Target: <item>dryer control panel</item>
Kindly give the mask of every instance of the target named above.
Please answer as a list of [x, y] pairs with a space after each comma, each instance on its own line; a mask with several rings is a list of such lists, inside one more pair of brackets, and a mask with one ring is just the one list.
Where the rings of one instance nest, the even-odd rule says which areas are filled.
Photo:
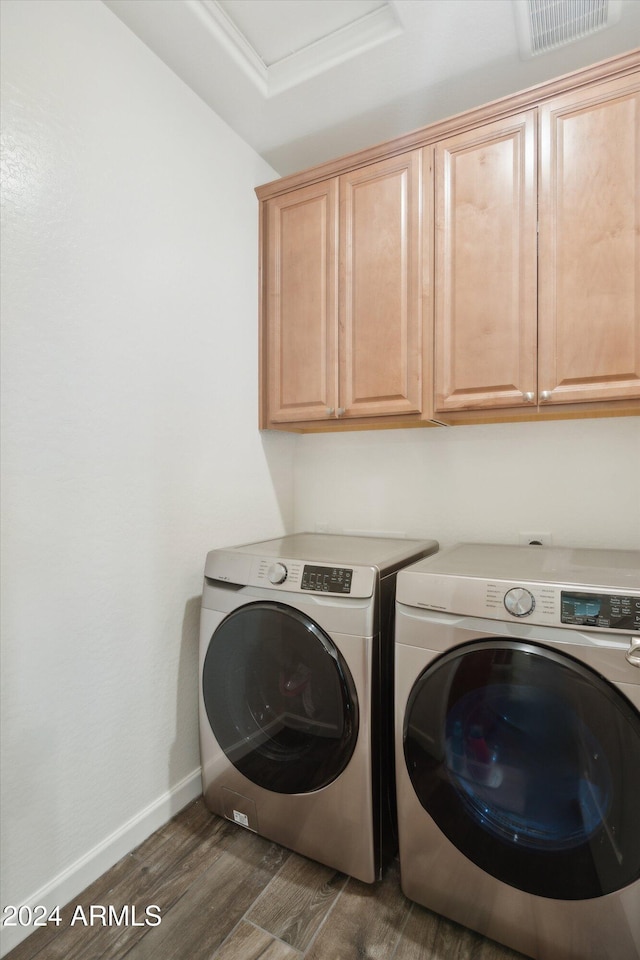
[[304, 564], [301, 585], [302, 590], [315, 592], [347, 594], [351, 592], [353, 569], [341, 567], [330, 567]]
[[377, 568], [368, 566], [345, 566], [320, 563], [311, 563], [293, 558], [257, 557], [221, 550], [212, 552], [208, 555], [205, 570], [205, 578], [242, 586], [254, 586], [272, 590], [300, 593], [310, 593], [353, 598], [369, 598], [373, 595], [378, 575]]

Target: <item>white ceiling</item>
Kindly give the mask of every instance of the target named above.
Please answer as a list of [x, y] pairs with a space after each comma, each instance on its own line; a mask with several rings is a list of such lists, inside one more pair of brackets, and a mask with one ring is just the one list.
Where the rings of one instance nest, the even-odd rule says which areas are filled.
[[[281, 175], [393, 138], [429, 123], [640, 46], [640, 0], [617, 0], [619, 22], [549, 52], [530, 57], [522, 55], [518, 17], [524, 0], [102, 0], [125, 24]], [[567, 8], [576, 0], [558, 0], [557, 6]]]

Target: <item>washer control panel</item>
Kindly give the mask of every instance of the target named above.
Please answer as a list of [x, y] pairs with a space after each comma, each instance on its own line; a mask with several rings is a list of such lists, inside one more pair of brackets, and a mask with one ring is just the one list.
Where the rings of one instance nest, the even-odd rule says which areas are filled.
[[398, 604], [466, 617], [511, 623], [519, 635], [526, 635], [532, 626], [546, 626], [603, 635], [607, 633], [631, 634], [640, 641], [640, 550], [613, 550], [476, 543], [460, 543], [399, 570], [395, 597]]
[[628, 595], [561, 590], [561, 623], [576, 626], [586, 626], [609, 630], [616, 629], [640, 631], [640, 597]]
[[508, 588], [503, 584], [487, 584], [485, 614], [491, 612], [494, 617], [505, 619], [497, 614], [501, 605], [512, 617], [525, 620], [530, 618], [535, 623], [593, 628], [611, 631], [640, 632], [640, 595], [621, 594], [606, 592], [589, 592], [552, 585], [542, 585], [513, 586]]
[[566, 584], [537, 583], [450, 577], [438, 575], [401, 579], [398, 597], [400, 602], [418, 607], [466, 616], [531, 624], [626, 633], [640, 633], [640, 591], [588, 591]]

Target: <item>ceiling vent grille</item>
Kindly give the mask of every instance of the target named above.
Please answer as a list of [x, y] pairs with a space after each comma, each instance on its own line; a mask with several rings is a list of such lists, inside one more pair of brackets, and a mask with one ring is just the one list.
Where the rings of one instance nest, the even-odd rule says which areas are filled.
[[621, 0], [513, 0], [517, 21], [521, 55], [526, 58], [545, 53], [608, 27], [620, 19]]

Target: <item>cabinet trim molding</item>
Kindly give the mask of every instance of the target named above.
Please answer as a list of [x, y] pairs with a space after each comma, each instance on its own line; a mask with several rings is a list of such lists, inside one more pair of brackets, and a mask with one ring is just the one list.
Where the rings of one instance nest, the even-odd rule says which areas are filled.
[[640, 47], [625, 54], [608, 59], [554, 79], [540, 83], [523, 91], [508, 95], [486, 104], [435, 122], [404, 135], [259, 186], [255, 191], [260, 202], [295, 188], [342, 174], [373, 162], [418, 148], [478, 126], [539, 105], [544, 101], [571, 90], [607, 79], [613, 79], [640, 70]]

